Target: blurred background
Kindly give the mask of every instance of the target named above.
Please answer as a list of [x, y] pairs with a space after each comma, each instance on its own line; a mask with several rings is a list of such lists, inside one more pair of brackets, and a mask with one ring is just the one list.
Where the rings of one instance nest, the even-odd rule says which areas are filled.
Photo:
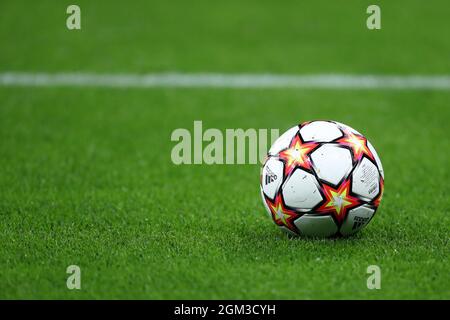
[[[420, 0], [400, 1], [348, 1], [344, 4], [331, 1], [286, 1], [281, 5], [274, 1], [192, 1], [188, 3], [181, 1], [76, 1], [81, 10], [81, 31], [69, 31], [66, 27], [66, 7], [75, 3], [60, 1], [39, 1], [33, 5], [26, 1], [1, 1], [2, 52], [0, 57], [2, 70], [21, 70], [48, 71], [133, 72], [138, 73], [162, 71], [195, 72], [236, 72], [319, 73], [442, 74], [449, 70], [448, 23], [446, 19], [448, 12], [447, 1], [433, 0], [427, 6]], [[377, 4], [381, 9], [382, 29], [369, 31], [366, 26], [367, 6]]]

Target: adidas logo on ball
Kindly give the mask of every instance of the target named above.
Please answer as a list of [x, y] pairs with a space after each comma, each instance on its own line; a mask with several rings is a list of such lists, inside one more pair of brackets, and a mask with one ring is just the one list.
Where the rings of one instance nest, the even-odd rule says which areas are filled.
[[277, 179], [277, 175], [272, 172], [267, 166], [266, 169], [267, 174], [265, 178], [265, 185], [269, 184]]

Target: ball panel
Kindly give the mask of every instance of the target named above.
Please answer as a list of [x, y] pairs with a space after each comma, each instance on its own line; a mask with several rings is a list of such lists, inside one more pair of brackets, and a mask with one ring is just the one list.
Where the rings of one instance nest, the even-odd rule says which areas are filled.
[[263, 168], [261, 185], [264, 193], [271, 199], [274, 199], [276, 194], [278, 191], [280, 186], [283, 179], [283, 170], [284, 166], [283, 162], [277, 159], [272, 157], [267, 160]]
[[353, 173], [352, 186], [352, 191], [356, 194], [370, 201], [374, 199], [379, 192], [379, 173], [377, 168], [371, 161], [364, 157]]
[[294, 126], [287, 131], [283, 134], [274, 142], [269, 151], [269, 155], [277, 155], [280, 151], [289, 147], [290, 143], [295, 135], [298, 133], [298, 126]]
[[298, 210], [310, 210], [322, 201], [322, 197], [318, 188], [318, 183], [315, 177], [311, 174], [301, 169], [296, 169], [294, 172], [282, 186], [282, 194], [286, 205], [290, 207], [294, 208]]
[[351, 210], [350, 210], [346, 218], [341, 227], [340, 232], [344, 236], [353, 234], [357, 232], [366, 226], [376, 211], [366, 205], [364, 205]]
[[336, 185], [344, 178], [348, 175], [352, 168], [352, 158], [351, 154], [349, 150], [345, 148], [341, 148], [335, 145], [331, 144], [327, 144], [322, 146], [316, 150], [311, 154], [311, 160], [312, 158], [314, 168], [319, 178], [334, 185]]
[[337, 125], [331, 122], [323, 121], [314, 121], [304, 126], [300, 129], [300, 133], [302, 137], [305, 142], [313, 141], [318, 142], [329, 142], [338, 138], [343, 135], [339, 129]]
[[372, 153], [375, 159], [375, 161], [378, 167], [380, 173], [384, 180], [384, 172], [382, 164], [380, 159], [375, 149], [372, 144], [368, 141], [367, 140], [367, 144], [369, 149]]
[[293, 222], [299, 230], [302, 235], [314, 237], [328, 237], [334, 235], [338, 230], [338, 228], [331, 216], [321, 216], [309, 214], [305, 214]]

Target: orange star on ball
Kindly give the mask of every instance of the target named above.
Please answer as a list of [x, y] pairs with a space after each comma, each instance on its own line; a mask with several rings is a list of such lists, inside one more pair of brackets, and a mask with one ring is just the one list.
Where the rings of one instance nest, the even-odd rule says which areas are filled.
[[297, 232], [297, 230], [293, 222], [293, 221], [300, 216], [296, 212], [285, 207], [282, 200], [281, 194], [278, 194], [273, 202], [267, 198], [266, 201], [272, 215], [273, 220], [277, 225], [286, 227], [292, 231]]
[[356, 134], [348, 130], [344, 130], [344, 137], [336, 141], [340, 144], [350, 147], [352, 150], [354, 155], [354, 159], [357, 161], [361, 159], [364, 154], [371, 159], [374, 160], [372, 153], [368, 147], [366, 138], [358, 134]]
[[289, 147], [279, 153], [279, 157], [284, 160], [285, 164], [285, 176], [287, 176], [297, 167], [301, 167], [307, 169], [311, 169], [311, 162], [308, 155], [320, 144], [312, 142], [304, 143], [298, 134], [292, 139]]
[[350, 195], [350, 180], [346, 180], [345, 182], [340, 185], [338, 189], [332, 187], [325, 184], [323, 184], [323, 190], [325, 197], [325, 202], [322, 206], [317, 209], [317, 212], [332, 212], [336, 218], [339, 222], [343, 221], [347, 214], [348, 210], [357, 206], [361, 203], [357, 198]]

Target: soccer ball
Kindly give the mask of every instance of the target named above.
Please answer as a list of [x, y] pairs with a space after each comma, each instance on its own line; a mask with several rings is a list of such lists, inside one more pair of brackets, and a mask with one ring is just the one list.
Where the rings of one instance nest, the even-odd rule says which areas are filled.
[[260, 184], [262, 197], [265, 208], [277, 226], [290, 234], [315, 237], [346, 236], [357, 232], [367, 225], [374, 215], [382, 198], [384, 183], [384, 171], [379, 157], [375, 149], [363, 135], [346, 125], [333, 121], [311, 121], [291, 128], [278, 138], [271, 147], [262, 168]]

